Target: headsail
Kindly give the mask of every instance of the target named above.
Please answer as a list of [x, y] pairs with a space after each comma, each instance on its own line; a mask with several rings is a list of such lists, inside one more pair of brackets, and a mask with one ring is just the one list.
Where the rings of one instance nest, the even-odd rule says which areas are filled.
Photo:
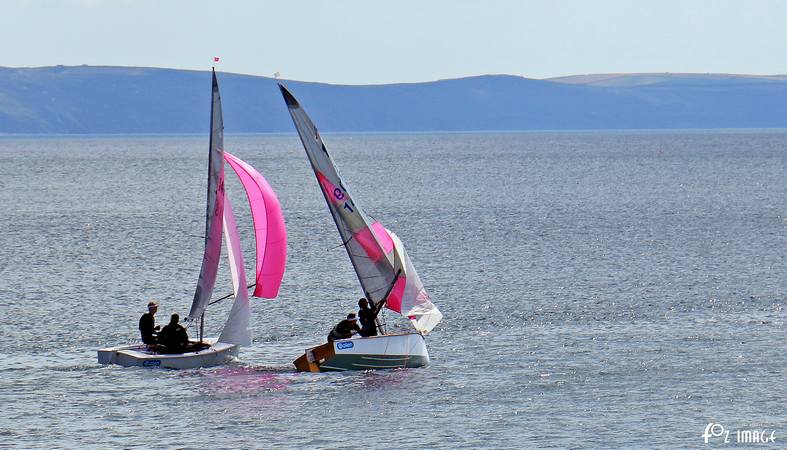
[[230, 154], [225, 152], [224, 157], [237, 174], [246, 192], [253, 218], [256, 244], [256, 287], [253, 295], [257, 297], [274, 298], [278, 295], [286, 264], [287, 240], [285, 223], [277, 196], [263, 176], [249, 164]]
[[221, 249], [222, 222], [224, 209], [224, 176], [223, 143], [223, 123], [221, 103], [217, 79], [214, 70], [212, 80], [211, 128], [209, 154], [205, 237], [205, 245], [201, 269], [191, 308], [189, 313], [188, 320], [194, 320], [202, 315], [212, 295], [216, 280]]
[[440, 322], [443, 316], [437, 307], [432, 303], [401, 242], [397, 235], [386, 229], [394, 244], [394, 253], [395, 269], [401, 272], [389, 296], [386, 304], [388, 308], [408, 317], [416, 329], [430, 331]]
[[[388, 232], [382, 224], [371, 219], [354, 201], [344, 185], [316, 127], [291, 93], [280, 84], [280, 88], [323, 194], [362, 287], [366, 296], [375, 302], [381, 301], [387, 292], [391, 291], [386, 307], [410, 319], [418, 331], [429, 332], [439, 321], [442, 316], [436, 306], [432, 304], [398, 238]], [[395, 278], [400, 269], [400, 276]]]
[[229, 343], [246, 346], [251, 345], [251, 335], [249, 329], [250, 310], [248, 290], [239, 234], [229, 198], [225, 198], [223, 222], [225, 242], [228, 253], [229, 266], [231, 275], [235, 300], [227, 320], [217, 342]]

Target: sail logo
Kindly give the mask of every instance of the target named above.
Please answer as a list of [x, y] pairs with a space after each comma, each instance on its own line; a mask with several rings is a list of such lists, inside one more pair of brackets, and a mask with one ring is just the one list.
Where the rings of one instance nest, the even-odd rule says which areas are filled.
[[341, 350], [350, 349], [354, 347], [354, 343], [352, 342], [340, 342], [336, 344], [337, 350]]

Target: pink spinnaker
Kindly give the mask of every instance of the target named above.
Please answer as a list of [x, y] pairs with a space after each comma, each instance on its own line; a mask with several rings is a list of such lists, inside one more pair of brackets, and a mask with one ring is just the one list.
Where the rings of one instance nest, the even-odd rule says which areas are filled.
[[274, 298], [278, 295], [286, 264], [287, 240], [286, 228], [279, 201], [275, 193], [269, 184], [261, 174], [249, 164], [224, 151], [224, 158], [233, 169], [239, 178], [246, 192], [252, 215], [254, 226], [256, 245], [256, 286], [253, 294], [255, 297]]

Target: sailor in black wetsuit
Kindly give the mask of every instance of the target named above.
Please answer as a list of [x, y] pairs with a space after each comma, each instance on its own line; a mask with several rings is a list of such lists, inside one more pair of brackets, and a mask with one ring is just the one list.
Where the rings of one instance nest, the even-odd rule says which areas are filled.
[[361, 298], [358, 303], [359, 307], [359, 313], [361, 330], [360, 335], [364, 337], [377, 336], [378, 332], [375, 320], [377, 317], [385, 302], [381, 301], [375, 306], [372, 302], [372, 307], [369, 307], [369, 301], [365, 298]]
[[157, 342], [157, 338], [156, 334], [160, 327], [155, 325], [155, 320], [154, 316], [157, 311], [158, 304], [154, 301], [152, 301], [147, 304], [148, 309], [148, 313], [143, 314], [139, 320], [139, 329], [143, 343], [150, 345], [155, 345]]
[[177, 354], [184, 353], [187, 349], [189, 342], [186, 330], [183, 326], [179, 324], [179, 314], [172, 314], [170, 322], [159, 333], [159, 343], [164, 346], [166, 352], [172, 354]]
[[355, 313], [349, 313], [346, 319], [339, 322], [328, 335], [328, 342], [333, 342], [334, 340], [351, 338], [355, 332], [360, 333], [361, 329], [357, 323], [357, 318]]

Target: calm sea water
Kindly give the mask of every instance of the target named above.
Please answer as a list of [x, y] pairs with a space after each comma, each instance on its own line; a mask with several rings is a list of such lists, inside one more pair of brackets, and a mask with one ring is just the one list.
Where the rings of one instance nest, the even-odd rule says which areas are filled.
[[[427, 369], [329, 374], [296, 374], [290, 362], [307, 347], [321, 342], [332, 325], [355, 306], [360, 290], [296, 136], [226, 136], [226, 148], [263, 171], [282, 201], [289, 233], [289, 260], [280, 299], [253, 301], [253, 346], [242, 350], [239, 362], [229, 367], [177, 371], [98, 366], [95, 349], [137, 339], [136, 323], [150, 298], [160, 301], [159, 323], [172, 312], [187, 313], [200, 266], [208, 137], [0, 138], [0, 311], [3, 345], [0, 354], [0, 448], [55, 447], [72, 448], [467, 447], [704, 447], [702, 433], [711, 421], [730, 429], [775, 429], [776, 447], [787, 447], [785, 299], [787, 295], [787, 132], [664, 133], [560, 133], [429, 135], [329, 135], [323, 136], [357, 202], [401, 237], [444, 319], [427, 340], [433, 364]], [[252, 267], [251, 226], [240, 185], [233, 179], [227, 184], [246, 239], [247, 266]], [[208, 314], [208, 334], [217, 333], [229, 306], [223, 304]], [[224, 264], [217, 293], [230, 292], [229, 278]]]

